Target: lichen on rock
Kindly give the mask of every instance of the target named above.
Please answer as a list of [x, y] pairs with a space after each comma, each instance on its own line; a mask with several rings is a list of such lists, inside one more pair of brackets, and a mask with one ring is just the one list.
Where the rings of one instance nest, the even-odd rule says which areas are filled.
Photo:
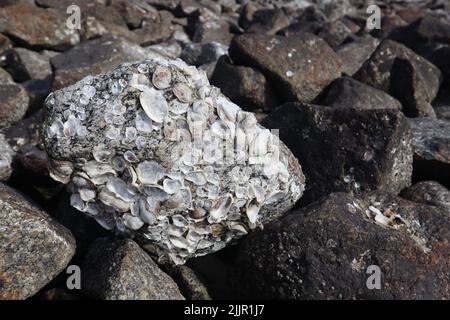
[[108, 73], [87, 77], [73, 85], [54, 92], [46, 99], [43, 132], [44, 145], [49, 156], [50, 174], [58, 181], [69, 184], [72, 206], [96, 219], [103, 227], [134, 238], [163, 260], [168, 257], [176, 264], [184, 263], [186, 259], [216, 251], [242, 236], [252, 229], [277, 218], [293, 206], [303, 193], [305, 180], [299, 162], [276, 135], [258, 124], [253, 114], [242, 110], [220, 93], [220, 89], [210, 86], [205, 73], [178, 60], [152, 59], [134, 63], [125, 63]]

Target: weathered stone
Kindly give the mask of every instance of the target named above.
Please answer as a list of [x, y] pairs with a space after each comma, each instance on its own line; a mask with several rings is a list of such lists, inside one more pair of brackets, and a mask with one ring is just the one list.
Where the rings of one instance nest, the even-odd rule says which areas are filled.
[[450, 41], [450, 23], [433, 15], [428, 15], [418, 19], [409, 25], [398, 28], [392, 31], [389, 35], [390, 38], [394, 40], [405, 44], [412, 47], [428, 43], [439, 43], [448, 44]]
[[180, 57], [182, 53], [182, 48], [180, 44], [175, 40], [168, 40], [170, 41], [160, 43], [158, 44], [151, 45], [145, 48], [147, 49], [169, 59], [175, 59]]
[[388, 109], [401, 110], [402, 106], [400, 102], [383, 91], [377, 89], [364, 84], [350, 77], [341, 77], [332, 82], [332, 83], [325, 91], [322, 98], [317, 101], [318, 104], [326, 106], [331, 106], [341, 108], [352, 108], [360, 110], [381, 109]]
[[329, 22], [322, 26], [322, 30], [318, 34], [318, 36], [325, 40], [333, 49], [337, 49], [352, 33], [349, 27], [341, 20], [336, 20], [338, 21]]
[[312, 105], [288, 103], [276, 109], [263, 120], [262, 125], [274, 129], [279, 129], [280, 138], [293, 152], [299, 160], [305, 173], [307, 183], [305, 193], [301, 201], [304, 205], [332, 192], [342, 191], [363, 192], [377, 189], [397, 193], [411, 184], [412, 160], [412, 153], [410, 143], [410, 132], [408, 123], [402, 113], [396, 110], [358, 110], [347, 108], [336, 108]]
[[288, 101], [310, 102], [330, 83], [339, 76], [341, 71], [339, 59], [331, 48], [327, 45], [325, 41], [311, 34], [305, 33], [294, 37], [270, 36], [255, 34], [246, 34], [235, 37], [229, 49], [231, 59], [237, 64], [254, 67], [263, 72], [281, 96]]
[[22, 82], [33, 79], [40, 80], [44, 80], [50, 78], [52, 74], [49, 58], [36, 52], [23, 48], [16, 48], [9, 50], [5, 53], [6, 63], [5, 69], [12, 75], [15, 81]]
[[[344, 193], [336, 193], [309, 206], [293, 213], [270, 225], [262, 231], [253, 233], [239, 245], [237, 257], [231, 279], [234, 285], [236, 295], [242, 298], [261, 299], [448, 299], [450, 295], [449, 263], [450, 255], [449, 239], [450, 239], [449, 217], [448, 213], [439, 208], [413, 203], [395, 196], [383, 193], [374, 193], [362, 198], [356, 198]], [[379, 291], [370, 286], [377, 284], [379, 278]]]
[[20, 44], [31, 47], [65, 49], [79, 42], [79, 34], [66, 27], [66, 16], [52, 9], [45, 9], [26, 4], [17, 4], [0, 9], [0, 31], [13, 39]]
[[336, 52], [342, 63], [342, 72], [352, 77], [360, 68], [363, 64], [371, 55], [375, 50], [379, 43], [379, 40], [369, 35], [365, 35], [367, 36], [357, 38], [353, 41], [345, 44], [338, 48]]
[[0, 227], [1, 231], [0, 236], [0, 299], [23, 299], [31, 296], [49, 282], [66, 267], [75, 251], [75, 242], [69, 231], [52, 220], [46, 213], [27, 201], [24, 197], [5, 185], [0, 184]]
[[74, 83], [89, 74], [98, 74], [107, 71], [121, 63], [127, 61], [135, 61], [145, 58], [148, 52], [144, 49], [123, 39], [111, 36], [106, 36], [101, 38], [87, 41], [55, 57], [50, 60], [52, 65], [55, 70], [55, 75], [53, 85], [54, 90]]
[[14, 156], [14, 152], [11, 147], [5, 139], [4, 135], [0, 133], [0, 181], [4, 181], [9, 179], [10, 176], [12, 171], [11, 165], [13, 156]]
[[25, 114], [28, 108], [29, 98], [24, 88], [20, 85], [15, 83], [10, 80], [0, 82], [0, 128], [6, 127], [20, 120]]
[[[3, 60], [3, 57], [2, 57], [5, 51], [11, 49], [12, 47], [10, 40], [7, 37], [0, 33], [0, 58]], [[2, 63], [3, 65], [4, 61], [0, 61], [1, 65]]]
[[355, 75], [355, 78], [369, 85], [389, 93], [403, 104], [405, 114], [409, 116], [421, 116], [428, 115], [433, 116], [432, 109], [429, 103], [437, 96], [441, 81], [441, 73], [438, 68], [403, 45], [390, 40], [384, 40], [378, 47], [369, 59], [363, 65]]
[[194, 20], [193, 25], [193, 29], [192, 38], [193, 42], [206, 43], [214, 42], [218, 42], [226, 46], [230, 44], [232, 37], [229, 24], [223, 19], [222, 19], [212, 12], [205, 8], [204, 10], [203, 8], [197, 11], [196, 17], [192, 18]]
[[450, 217], [450, 191], [439, 183], [435, 181], [421, 181], [404, 190], [401, 194], [402, 197], [411, 201], [424, 204], [443, 208], [448, 212]]
[[169, 272], [172, 278], [176, 281], [179, 286], [181, 291], [185, 297], [189, 300], [211, 300], [208, 290], [205, 286], [203, 282], [196, 273], [196, 272], [187, 266], [183, 265], [184, 266], [176, 266], [172, 268]]
[[217, 63], [211, 78], [211, 84], [221, 89], [222, 92], [235, 103], [239, 105], [245, 110], [249, 111], [262, 110], [268, 111], [279, 105], [279, 101], [272, 88], [262, 73], [252, 68], [240, 66], [235, 66], [230, 63], [228, 58], [224, 55]]
[[52, 90], [52, 80], [53, 79], [49, 78], [44, 80], [31, 80], [25, 81], [22, 85], [26, 91], [28, 95], [29, 99], [29, 107], [27, 111], [27, 115], [35, 112], [40, 109], [45, 98]]
[[42, 131], [44, 144], [49, 157], [50, 174], [57, 182], [70, 183], [71, 205], [96, 219], [102, 226], [119, 234], [133, 237], [161, 258], [179, 264], [190, 258], [219, 250], [232, 241], [236, 241], [250, 230], [279, 217], [297, 202], [304, 189], [304, 178], [297, 160], [276, 135], [258, 125], [253, 114], [243, 111], [221, 94], [217, 88], [210, 86], [205, 74], [179, 60], [165, 60], [159, 58], [121, 65], [109, 72], [95, 77], [89, 76], [74, 85], [52, 93], [45, 101], [45, 117]]
[[245, 29], [247, 32], [264, 33], [270, 35], [274, 35], [280, 30], [289, 26], [291, 22], [289, 18], [282, 9], [261, 9], [263, 10], [258, 10], [252, 14], [252, 17]]
[[149, 13], [152, 14], [156, 12], [156, 9], [142, 1], [132, 0], [113, 0], [112, 3], [112, 7], [114, 8], [121, 14], [122, 18], [129, 28], [134, 29], [139, 28], [141, 25], [143, 20]]
[[203, 44], [199, 43], [193, 43], [184, 47], [182, 53], [181, 58], [187, 63], [191, 65], [199, 66], [207, 63], [215, 62], [223, 55], [227, 54], [227, 47], [217, 42], [212, 42]]
[[142, 22], [141, 28], [133, 30], [134, 35], [135, 34], [140, 45], [145, 46], [161, 42], [170, 38], [176, 27], [172, 24], [173, 16], [170, 12], [166, 11], [157, 11], [147, 16]]
[[218, 15], [222, 14], [221, 13], [221, 8], [220, 4], [216, 1], [208, 0], [180, 0], [177, 9], [178, 12], [183, 15], [189, 15], [203, 8], [205, 8]]
[[414, 174], [418, 180], [435, 180], [447, 186], [450, 186], [450, 123], [449, 121], [426, 118], [409, 119], [412, 133], [412, 145], [414, 152]]
[[159, 269], [158, 265], [132, 240], [124, 240], [108, 238], [100, 238], [92, 244], [92, 246], [87, 254], [82, 267], [82, 287], [84, 292], [96, 298], [111, 300], [184, 300], [176, 284], [169, 276]]
[[446, 78], [447, 81], [450, 81], [450, 45], [445, 45], [447, 46], [442, 46], [434, 50], [427, 55], [426, 58], [439, 68]]

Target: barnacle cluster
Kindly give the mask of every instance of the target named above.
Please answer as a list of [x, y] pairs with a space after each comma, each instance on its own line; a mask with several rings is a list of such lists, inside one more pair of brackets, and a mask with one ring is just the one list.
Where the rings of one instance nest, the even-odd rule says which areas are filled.
[[124, 63], [108, 74], [87, 77], [71, 86], [52, 93], [46, 100], [43, 133], [45, 147], [49, 157], [52, 178], [69, 185], [72, 206], [94, 218], [105, 228], [128, 235], [154, 247], [160, 257], [169, 257], [176, 264], [182, 263], [188, 258], [213, 252], [245, 234], [251, 229], [276, 218], [293, 206], [304, 191], [304, 177], [297, 160], [276, 135], [258, 124], [253, 114], [242, 110], [221, 94], [220, 90], [210, 85], [205, 73], [179, 60], [152, 59], [134, 63]]

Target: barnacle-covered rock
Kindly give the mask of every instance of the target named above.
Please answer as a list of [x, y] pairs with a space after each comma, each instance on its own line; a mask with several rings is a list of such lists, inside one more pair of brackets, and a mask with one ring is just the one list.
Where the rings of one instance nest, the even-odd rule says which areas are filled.
[[89, 76], [69, 87], [56, 91], [46, 99], [43, 135], [45, 147], [50, 159], [50, 173], [56, 180], [69, 184], [72, 206], [96, 219], [103, 227], [133, 237], [163, 260], [168, 257], [177, 264], [183, 263], [186, 259], [216, 251], [255, 228], [280, 216], [294, 205], [304, 191], [304, 177], [298, 161], [276, 135], [258, 124], [253, 114], [243, 111], [221, 94], [219, 89], [209, 85], [205, 73], [178, 60], [153, 59], [135, 63], [125, 63], [108, 73], [94, 77]]

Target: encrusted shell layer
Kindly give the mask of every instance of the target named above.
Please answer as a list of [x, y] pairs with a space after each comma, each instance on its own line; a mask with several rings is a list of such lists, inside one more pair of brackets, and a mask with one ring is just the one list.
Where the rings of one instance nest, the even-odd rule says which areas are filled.
[[43, 129], [44, 143], [50, 159], [51, 176], [63, 183], [69, 183], [72, 206], [94, 218], [105, 228], [136, 238], [146, 246], [152, 246], [162, 259], [169, 257], [175, 264], [183, 263], [186, 259], [216, 251], [265, 223], [276, 218], [292, 207], [304, 191], [304, 177], [297, 161], [289, 150], [268, 130], [258, 125], [254, 115], [241, 109], [222, 95], [217, 88], [210, 86], [205, 73], [178, 60], [151, 59], [135, 63], [126, 63], [107, 74], [87, 77], [74, 85], [55, 92], [45, 101], [46, 113]]

